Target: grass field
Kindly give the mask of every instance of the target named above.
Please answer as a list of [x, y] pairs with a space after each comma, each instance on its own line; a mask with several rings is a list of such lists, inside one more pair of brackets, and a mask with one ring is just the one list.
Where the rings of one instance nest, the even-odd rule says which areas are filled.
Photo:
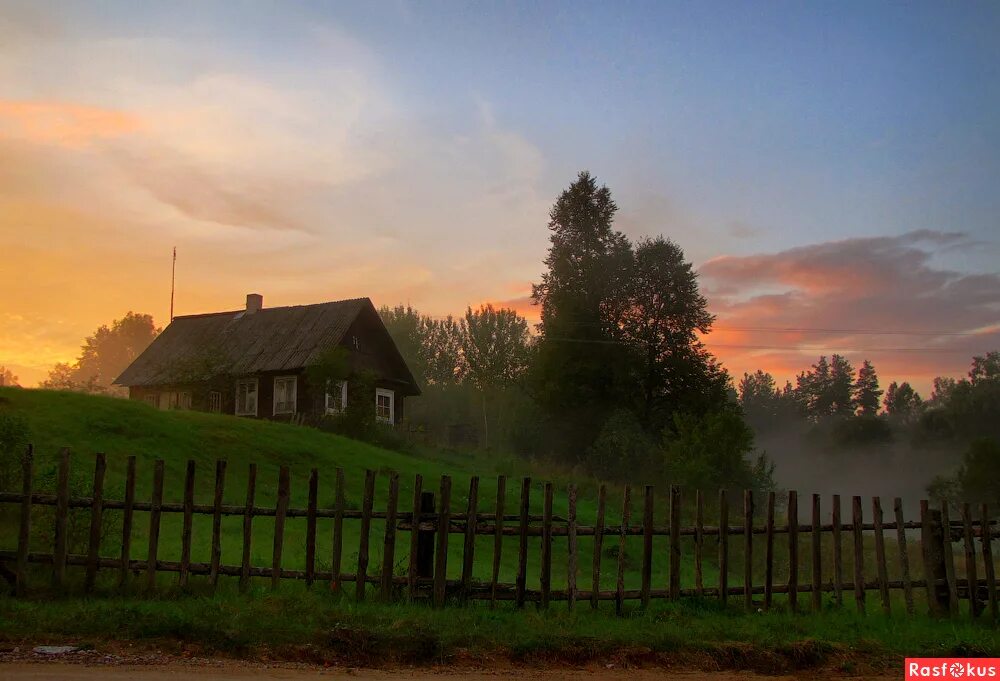
[[[544, 480], [555, 482], [554, 513], [567, 513], [566, 486], [571, 479], [579, 486], [578, 522], [591, 525], [596, 515], [597, 480], [486, 453], [427, 450], [416, 453], [395, 452], [309, 428], [195, 412], [160, 412], [140, 402], [62, 392], [0, 388], [0, 410], [22, 416], [28, 422], [36, 449], [36, 489], [51, 489], [58, 449], [70, 446], [82, 494], [88, 494], [95, 452], [104, 452], [109, 459], [105, 498], [122, 498], [126, 456], [137, 456], [137, 499], [149, 500], [154, 460], [165, 460], [165, 501], [181, 501], [186, 460], [197, 462], [196, 501], [209, 504], [213, 496], [215, 459], [228, 460], [224, 503], [242, 505], [245, 500], [248, 463], [258, 463], [257, 506], [274, 505], [279, 465], [291, 467], [292, 506], [306, 506], [308, 471], [315, 466], [320, 472], [319, 506], [332, 508], [334, 471], [339, 466], [345, 469], [348, 507], [359, 508], [365, 469], [378, 471], [375, 508], [384, 510], [389, 472], [401, 474], [400, 511], [410, 509], [414, 474], [424, 475], [424, 490], [437, 491], [440, 474], [453, 476], [452, 512], [464, 512], [470, 476], [480, 475], [480, 511], [491, 512], [495, 507], [495, 475], [508, 474], [506, 513], [517, 513], [520, 476], [532, 475], [532, 513], [540, 513]], [[296, 569], [305, 568], [305, 519], [287, 520], [282, 567]], [[159, 550], [160, 560], [180, 560], [181, 514], [163, 514]], [[273, 518], [255, 518], [252, 551], [253, 565], [271, 566]], [[223, 517], [222, 563], [238, 564], [242, 548], [242, 518]], [[211, 517], [195, 515], [192, 560], [206, 563], [210, 557]], [[640, 587], [641, 537], [633, 537], [626, 543], [626, 589]], [[668, 538], [659, 536], [654, 541], [653, 588], [667, 586]], [[16, 507], [0, 504], [0, 550], [16, 547]], [[345, 521], [343, 572], [355, 571], [360, 521]], [[317, 568], [327, 570], [331, 564], [332, 520], [318, 520]], [[477, 542], [474, 578], [489, 580], [494, 538], [481, 535]], [[602, 589], [614, 588], [618, 537], [607, 537], [604, 546]], [[566, 539], [556, 537], [553, 548], [553, 590], [566, 586]], [[136, 512], [131, 556], [142, 559], [147, 553], [148, 513]], [[517, 539], [509, 536], [504, 543], [500, 580], [511, 584], [516, 577]], [[730, 538], [730, 586], [742, 584], [742, 538]], [[682, 538], [682, 587], [694, 587], [693, 539]], [[381, 564], [383, 524], [375, 520], [372, 526], [369, 574], [376, 574]], [[787, 545], [785, 535], [775, 537], [775, 584], [787, 580]], [[717, 584], [716, 540], [707, 538], [704, 551], [705, 585]], [[580, 538], [580, 587], [589, 590], [592, 539]], [[32, 551], [51, 551], [51, 519], [39, 517]], [[449, 578], [459, 577], [462, 563], [461, 535], [452, 535], [449, 547]], [[530, 542], [527, 587], [537, 587], [539, 580], [539, 539]], [[809, 537], [800, 537], [800, 584], [810, 582]], [[607, 524], [620, 523], [621, 489], [609, 489]], [[397, 532], [396, 572], [403, 570], [410, 540], [409, 532]], [[762, 583], [764, 552], [760, 536], [754, 554], [756, 584]], [[920, 577], [919, 544], [912, 538], [909, 548], [912, 575]], [[891, 536], [888, 542], [889, 579], [898, 579], [897, 555]], [[102, 554], [115, 558], [121, 546], [120, 534], [107, 537]], [[659, 492], [655, 524], [667, 524], [666, 494]], [[632, 524], [641, 522], [642, 490], [633, 492]], [[829, 580], [832, 548], [827, 534], [823, 547], [824, 577]], [[844, 533], [845, 579], [851, 579], [850, 534]], [[714, 493], [706, 498], [707, 521], [711, 523], [715, 514]], [[34, 577], [40, 586], [48, 582], [48, 570], [41, 566]], [[922, 590], [916, 591], [918, 612], [927, 610]], [[176, 582], [177, 575], [161, 574], [164, 587]], [[85, 532], [88, 510], [75, 511]], [[877, 594], [869, 594], [869, 610], [878, 609]], [[69, 579], [80, 581], [83, 569], [72, 568]], [[902, 610], [901, 593], [894, 592], [894, 610]], [[693, 512], [686, 507], [682, 524], [692, 524]], [[870, 549], [866, 558], [867, 575], [874, 574]], [[102, 572], [104, 584], [112, 584], [115, 574]], [[730, 524], [740, 524], [739, 515], [730, 515]], [[801, 594], [800, 601], [807, 608], [808, 594]], [[776, 605], [781, 606], [785, 597], [775, 596]], [[965, 574], [961, 559], [957, 573]]]
[[[36, 450], [36, 477], [51, 488], [59, 448], [67, 445], [73, 452], [73, 468], [85, 479], [92, 475], [95, 452], [107, 454], [106, 498], [122, 498], [127, 455], [137, 456], [137, 499], [150, 499], [154, 460], [165, 459], [164, 501], [181, 501], [186, 460], [197, 462], [196, 502], [211, 503], [216, 459], [228, 460], [224, 503], [244, 504], [249, 462], [258, 463], [256, 505], [275, 505], [279, 465], [290, 466], [293, 506], [306, 506], [308, 471], [315, 466], [320, 472], [319, 506], [332, 508], [334, 502], [333, 475], [337, 467], [345, 468], [348, 508], [360, 508], [365, 469], [378, 471], [375, 509], [384, 509], [390, 471], [400, 474], [400, 511], [411, 507], [414, 474], [423, 474], [425, 490], [437, 491], [442, 473], [453, 478], [452, 512], [465, 512], [470, 476], [481, 476], [479, 501], [482, 512], [492, 512], [496, 502], [496, 474], [508, 474], [506, 513], [517, 513], [521, 475], [532, 475], [532, 513], [541, 513], [542, 486], [547, 479], [556, 482], [554, 513], [567, 513], [566, 478], [519, 461], [479, 453], [432, 451], [414, 454], [398, 453], [309, 428], [195, 412], [162, 412], [138, 402], [62, 392], [0, 388], [0, 409], [26, 418]], [[286, 525], [283, 567], [302, 570], [305, 562], [305, 519], [289, 519]], [[163, 514], [158, 557], [162, 560], [180, 559], [181, 514]], [[254, 521], [252, 564], [270, 566], [274, 520], [260, 517]], [[242, 546], [242, 518], [233, 516], [223, 519], [222, 557], [225, 563], [238, 564]], [[210, 560], [211, 517], [194, 517], [192, 561]], [[581, 525], [596, 517], [596, 480], [576, 477], [580, 491], [578, 509]], [[345, 521], [343, 572], [353, 572], [357, 557], [359, 521]], [[328, 569], [331, 562], [332, 520], [320, 519], [317, 534], [318, 569]], [[638, 588], [641, 538], [630, 539], [626, 552], [626, 587]], [[478, 537], [475, 578], [490, 578], [493, 538]], [[9, 504], [0, 520], [0, 549], [16, 546], [16, 509]], [[515, 536], [505, 539], [500, 580], [513, 583], [516, 575], [517, 547]], [[131, 555], [144, 558], [148, 533], [148, 513], [136, 513]], [[661, 588], [666, 585], [667, 540], [657, 537], [654, 583]], [[565, 585], [565, 539], [554, 543], [553, 589]], [[370, 573], [381, 563], [383, 523], [372, 522]], [[460, 535], [453, 535], [449, 549], [449, 579], [460, 576], [462, 547]], [[537, 586], [540, 569], [538, 539], [533, 539], [528, 564], [528, 587]], [[609, 539], [601, 587], [613, 587], [616, 543]], [[621, 490], [609, 489], [607, 523], [620, 521]], [[401, 569], [409, 543], [409, 532], [397, 534], [396, 563]], [[102, 553], [113, 558], [121, 540], [109, 537]], [[580, 538], [581, 555], [590, 557], [593, 543], [587, 538]], [[685, 561], [684, 582], [693, 584], [693, 566]], [[666, 519], [666, 498], [658, 504], [658, 518]], [[714, 580], [712, 562], [706, 563], [706, 579]], [[51, 545], [37, 545], [32, 551], [51, 551]], [[83, 524], [87, 511], [77, 511]], [[634, 494], [633, 509], [642, 503]], [[164, 575], [166, 583], [176, 576]]]
[[196, 654], [366, 665], [431, 664], [466, 661], [492, 664], [499, 658], [520, 662], [585, 664], [592, 661], [750, 669], [771, 673], [798, 668], [828, 667], [851, 673], [867, 668], [898, 668], [904, 656], [1000, 656], [1000, 635], [996, 629], [970, 622], [870, 615], [862, 618], [850, 611], [833, 610], [817, 615], [793, 615], [777, 612], [751, 616], [719, 609], [715, 602], [692, 599], [678, 603], [658, 603], [645, 612], [634, 610], [617, 619], [611, 611], [567, 613], [562, 607], [543, 612], [529, 606], [523, 613], [504, 608], [492, 610], [484, 604], [438, 611], [422, 605], [357, 604], [322, 591], [270, 594], [261, 589], [240, 596], [227, 589], [213, 596], [162, 594], [153, 600], [132, 598], [21, 600], [0, 597], [0, 642], [11, 644], [47, 642], [92, 645], [134, 643]]

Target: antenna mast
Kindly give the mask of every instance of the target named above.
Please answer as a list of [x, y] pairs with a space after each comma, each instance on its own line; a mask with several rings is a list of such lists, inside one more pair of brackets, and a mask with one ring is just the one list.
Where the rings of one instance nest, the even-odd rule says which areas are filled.
[[172, 268], [171, 283], [170, 308], [170, 321], [172, 322], [174, 318], [174, 302], [175, 282], [176, 260], [177, 259], [176, 246], [174, 246], [173, 249]]

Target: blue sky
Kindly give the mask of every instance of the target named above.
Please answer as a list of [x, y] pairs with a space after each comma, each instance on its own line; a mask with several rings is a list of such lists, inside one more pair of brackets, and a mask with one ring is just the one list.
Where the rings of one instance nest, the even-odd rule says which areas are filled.
[[[0, 162], [0, 241], [22, 266], [7, 269], [7, 339], [0, 343], [0, 359], [33, 376], [56, 359], [70, 358], [83, 334], [133, 308], [165, 317], [163, 256], [176, 244], [180, 253], [179, 308], [183, 313], [234, 307], [248, 290], [262, 289], [266, 304], [289, 304], [367, 294], [380, 303], [410, 302], [438, 316], [489, 300], [509, 302], [530, 313], [523, 300], [542, 267], [547, 207], [582, 168], [610, 186], [620, 206], [619, 227], [633, 237], [662, 233], [678, 241], [698, 267], [720, 323], [782, 327], [812, 323], [848, 329], [865, 326], [923, 334], [891, 343], [932, 348], [921, 376], [961, 372], [970, 354], [996, 346], [1000, 197], [1000, 5], [993, 3], [658, 3], [260, 2], [102, 3], [12, 2], [0, 4]], [[781, 352], [734, 348], [718, 352], [736, 373], [758, 362], [787, 372], [825, 350], [874, 355], [873, 341], [841, 337], [739, 337], [737, 344], [782, 346]], [[851, 279], [851, 264], [871, 248], [884, 258], [864, 270], [900, 273], [863, 291], [827, 276], [803, 277], [803, 270], [836, 261], [838, 276]], [[891, 296], [872, 305], [879, 317], [851, 319], [851, 310], [886, 290], [935, 300], [925, 315], [884, 316], [903, 306]], [[933, 333], [985, 331], [986, 336], [953, 348]], [[51, 285], [20, 292], [28, 270], [46, 273]], [[821, 319], [831, 300], [847, 301], [840, 318]], [[911, 366], [881, 352], [892, 373]], [[100, 295], [72, 286], [82, 275]]]

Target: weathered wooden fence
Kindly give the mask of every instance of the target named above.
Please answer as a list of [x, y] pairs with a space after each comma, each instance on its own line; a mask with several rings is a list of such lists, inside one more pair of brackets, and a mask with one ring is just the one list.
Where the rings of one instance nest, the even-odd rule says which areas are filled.
[[[830, 523], [823, 523], [821, 495], [811, 495], [810, 523], [801, 523], [797, 492], [788, 491], [783, 520], [776, 518], [776, 494], [769, 492], [760, 511], [750, 490], [733, 500], [724, 489], [710, 505], [718, 524], [705, 524], [707, 498], [698, 490], [693, 499], [694, 525], [682, 524], [682, 490], [670, 487], [667, 522], [657, 524], [653, 486], [645, 486], [638, 500], [629, 486], [624, 486], [619, 525], [607, 525], [607, 487], [598, 488], [594, 525], [583, 525], [577, 515], [578, 489], [569, 485], [566, 517], [553, 515], [553, 484], [542, 486], [542, 514], [530, 513], [531, 479], [522, 479], [517, 514], [505, 510], [507, 478], [498, 475], [495, 509], [479, 508], [479, 477], [471, 478], [464, 509], [452, 510], [452, 477], [441, 476], [436, 501], [419, 474], [414, 479], [412, 498], [400, 501], [399, 475], [389, 472], [385, 510], [375, 510], [377, 472], [366, 471], [360, 510], [346, 508], [344, 469], [334, 472], [334, 508], [319, 508], [320, 474], [314, 468], [309, 475], [307, 507], [290, 507], [291, 480], [287, 466], [279, 469], [275, 506], [256, 506], [257, 467], [249, 465], [245, 504], [223, 504], [227, 462], [216, 462], [212, 504], [195, 503], [195, 461], [187, 462], [182, 501], [164, 501], [164, 461], [154, 462], [150, 500], [136, 500], [136, 459], [128, 457], [123, 499], [105, 499], [106, 456], [97, 454], [90, 497], [70, 496], [70, 451], [60, 452], [54, 493], [34, 490], [32, 449], [23, 458], [22, 492], [0, 492], [0, 503], [20, 506], [17, 547], [0, 550], [0, 561], [13, 562], [17, 593], [24, 593], [30, 563], [51, 565], [53, 586], [64, 586], [68, 566], [84, 567], [84, 589], [92, 590], [99, 570], [116, 571], [119, 586], [140, 574], [151, 588], [160, 572], [176, 573], [182, 587], [194, 575], [205, 576], [214, 588], [220, 576], [238, 577], [242, 589], [255, 577], [268, 579], [275, 590], [283, 578], [328, 583], [336, 591], [353, 582], [355, 598], [362, 601], [370, 584], [380, 598], [428, 598], [438, 607], [450, 600], [513, 600], [519, 608], [530, 601], [543, 608], [560, 599], [572, 610], [580, 601], [595, 609], [601, 601], [613, 601], [619, 613], [628, 599], [647, 606], [652, 599], [677, 599], [693, 596], [740, 600], [746, 610], [769, 609], [779, 593], [792, 611], [800, 609], [799, 594], [808, 595], [811, 610], [822, 610], [826, 592], [837, 606], [852, 592], [857, 610], [865, 611], [867, 592], [877, 592], [880, 607], [888, 614], [893, 606], [892, 590], [903, 592], [900, 607], [913, 614], [915, 592], [923, 592], [932, 615], [958, 615], [960, 599], [968, 600], [968, 614], [998, 619], [997, 587], [991, 543], [1000, 533], [985, 504], [975, 510], [962, 504], [959, 519], [951, 520], [947, 503], [935, 508], [921, 500], [919, 521], [905, 521], [902, 500], [893, 499], [892, 518], [886, 522], [880, 498], [872, 498], [867, 523], [862, 498], [854, 495], [846, 520], [839, 495], [830, 498]], [[305, 570], [282, 567], [287, 519], [305, 518]], [[30, 545], [33, 506], [54, 507], [52, 552], [32, 552]], [[162, 514], [182, 514], [180, 561], [167, 561], [158, 557]], [[86, 554], [71, 554], [67, 548], [67, 520], [71, 509], [90, 509], [89, 538]], [[273, 542], [269, 567], [251, 564], [254, 519], [273, 517]], [[222, 561], [222, 518], [228, 516], [242, 517], [242, 551], [239, 565]], [[192, 562], [192, 525], [196, 515], [212, 516], [210, 561]], [[101, 556], [102, 516], [109, 512], [122, 512], [120, 553], [114, 556]], [[626, 539], [641, 536], [640, 589], [625, 589]], [[319, 519], [332, 519], [332, 547], [329, 570], [317, 570], [316, 536]], [[493, 538], [489, 580], [473, 579], [477, 535]], [[345, 520], [360, 523], [355, 572], [343, 572]], [[514, 584], [500, 581], [504, 537], [517, 537], [517, 566]], [[131, 555], [136, 512], [148, 512], [148, 544], [144, 559]], [[554, 542], [565, 540], [565, 588], [552, 589]], [[369, 566], [373, 519], [384, 525], [381, 565]], [[453, 541], [463, 542], [460, 579], [448, 579], [449, 545]], [[409, 532], [408, 556], [400, 556], [406, 574], [396, 574], [397, 532]], [[693, 584], [682, 585], [683, 538], [687, 538], [694, 575]], [[590, 576], [581, 567], [580, 537], [592, 538]], [[538, 550], [538, 588], [528, 588], [528, 556]], [[615, 589], [601, 588], [602, 569], [612, 560]], [[654, 562], [668, 565], [666, 584], [653, 585]], [[910, 563], [913, 544], [919, 544], [920, 578], [913, 576]], [[801, 556], [808, 556], [811, 573], [809, 582], [800, 582]], [[852, 575], [845, 576], [844, 539], [848, 540]], [[962, 545], [961, 578], [956, 574], [955, 543]], [[706, 584], [706, 564], [716, 566], [716, 583]], [[755, 564], [763, 564], [763, 582], [755, 584]], [[654, 551], [655, 537], [666, 538], [666, 550]], [[788, 579], [778, 583], [775, 567], [780, 566]], [[889, 578], [890, 552], [898, 578]], [[729, 584], [734, 572], [742, 577], [739, 584]], [[741, 517], [731, 525], [730, 513]]]

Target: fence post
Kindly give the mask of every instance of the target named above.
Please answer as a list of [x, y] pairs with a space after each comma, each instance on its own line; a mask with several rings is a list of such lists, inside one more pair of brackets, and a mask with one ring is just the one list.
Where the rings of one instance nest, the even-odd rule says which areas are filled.
[[241, 570], [239, 588], [242, 593], [250, 586], [251, 568], [251, 557], [252, 525], [254, 513], [255, 491], [257, 467], [256, 463], [250, 463], [248, 468], [247, 489], [243, 520], [243, 539], [241, 559]]
[[343, 548], [343, 523], [345, 507], [345, 480], [344, 469], [338, 467], [335, 472], [335, 501], [334, 520], [332, 532], [331, 559], [331, 591], [341, 594], [341, 572]]
[[928, 602], [931, 614], [939, 616], [947, 613], [949, 608], [949, 595], [946, 580], [943, 547], [944, 540], [943, 536], [940, 511], [929, 508], [928, 500], [921, 500], [920, 504], [921, 520], [921, 534], [922, 554]]
[[472, 576], [474, 564], [476, 533], [478, 522], [478, 498], [479, 476], [471, 476], [467, 502], [466, 521], [463, 552], [463, 560], [461, 580], [461, 596], [463, 600], [467, 600], [471, 590]]
[[[420, 530], [418, 538], [417, 576], [423, 578], [434, 578], [435, 529]], [[428, 514], [434, 514], [436, 510], [436, 498], [434, 492], [424, 491], [421, 495], [421, 515]]]
[[744, 492], [744, 592], [744, 609], [748, 612], [753, 612], [753, 517], [754, 511], [753, 492], [747, 488]]
[[57, 476], [57, 501], [55, 509], [55, 517], [53, 563], [53, 583], [56, 588], [61, 588], [65, 577], [67, 550], [67, 527], [69, 504], [69, 477], [70, 453], [68, 448], [63, 448], [60, 452], [60, 457]]
[[999, 618], [998, 607], [997, 589], [993, 556], [991, 547], [992, 533], [988, 504], [983, 503], [980, 508], [981, 528], [981, 544], [984, 561], [984, 568], [987, 590], [987, 597], [990, 609], [991, 617], [994, 622]]
[[680, 575], [681, 553], [680, 528], [681, 520], [681, 491], [677, 485], [670, 485], [670, 493], [669, 520], [670, 524], [669, 549], [669, 569], [668, 586], [670, 599], [674, 601], [678, 600], [680, 596]]
[[164, 476], [164, 461], [160, 459], [154, 462], [154, 472], [150, 511], [150, 524], [148, 545], [147, 562], [146, 569], [147, 589], [151, 590], [155, 587], [158, 549], [158, 542], [160, 529]]
[[955, 571], [948, 501], [942, 499], [941, 508], [942, 544], [942, 552], [945, 564], [946, 579], [949, 595], [948, 605], [950, 615], [957, 616], [959, 611], [959, 603]]
[[32, 497], [33, 465], [33, 446], [28, 444], [22, 460], [22, 494], [16, 568], [16, 595], [24, 596], [26, 592], [27, 567], [30, 538], [30, 524]]
[[497, 479], [497, 488], [495, 514], [493, 560], [491, 577], [490, 608], [495, 607], [499, 577], [502, 551], [506, 488], [506, 476], [500, 474]]
[[621, 523], [619, 529], [619, 536], [615, 606], [616, 606], [616, 614], [620, 616], [623, 614], [624, 596], [624, 579], [626, 544], [627, 533], [629, 528], [631, 507], [631, 487], [627, 482], [624, 487]]
[[221, 509], [223, 502], [224, 487], [227, 464], [226, 460], [217, 460], [216, 465], [215, 486], [213, 500], [212, 538], [210, 563], [210, 583], [214, 590], [217, 584], [221, 561], [221, 526], [222, 516]]
[[441, 607], [445, 604], [447, 593], [447, 566], [450, 520], [450, 498], [452, 481], [449, 475], [441, 476], [439, 505], [434, 572], [433, 603], [435, 607]]
[[181, 547], [181, 560], [179, 578], [179, 586], [184, 587], [188, 585], [191, 555], [191, 543], [193, 523], [194, 490], [195, 478], [195, 469], [196, 465], [194, 460], [188, 460], [186, 470], [184, 488], [183, 511]]
[[577, 597], [578, 548], [577, 535], [577, 487], [571, 483], [568, 488], [567, 548], [568, 553], [567, 560], [567, 606], [570, 611], [574, 610]]
[[539, 581], [540, 587], [540, 599], [538, 606], [543, 609], [547, 609], [549, 605], [551, 582], [552, 560], [552, 543], [553, 487], [551, 482], [546, 482], [544, 486], [543, 503], [543, 520], [540, 553], [540, 559], [541, 565]]
[[894, 511], [897, 528], [897, 540], [900, 565], [902, 576], [904, 595], [907, 613], [912, 616], [914, 608], [912, 589], [909, 566], [909, 559], [906, 536], [906, 531], [903, 510], [903, 501], [897, 496], [894, 500]]
[[381, 579], [381, 598], [387, 602], [392, 600], [393, 574], [395, 559], [396, 529], [399, 487], [399, 476], [395, 471], [390, 474], [386, 513], [383, 548], [383, 561]]
[[284, 537], [284, 530], [287, 511], [289, 506], [290, 488], [290, 478], [288, 466], [280, 466], [279, 471], [279, 476], [275, 514], [272, 561], [271, 582], [271, 590], [275, 591], [279, 588], [281, 576], [281, 567]]
[[787, 519], [788, 546], [789, 556], [789, 571], [787, 584], [789, 605], [792, 612], [797, 612], [798, 606], [798, 526], [799, 522], [797, 500], [797, 491], [791, 489], [788, 493], [786, 513]]
[[359, 603], [364, 600], [367, 583], [367, 574], [369, 562], [369, 552], [371, 517], [374, 501], [374, 491], [376, 474], [374, 470], [368, 469], [366, 473], [362, 505], [357, 569], [355, 576], [356, 599]]
[[306, 544], [305, 548], [306, 554], [305, 577], [306, 587], [311, 589], [315, 576], [315, 561], [317, 518], [318, 492], [319, 475], [317, 468], [311, 468], [308, 481]]
[[726, 606], [728, 601], [728, 505], [727, 492], [724, 488], [719, 490], [719, 523], [718, 548], [719, 582], [718, 597], [722, 606]]
[[601, 562], [605, 521], [606, 499], [606, 486], [602, 484], [599, 489], [598, 496], [598, 503], [594, 531], [592, 566], [591, 608], [597, 610], [600, 596], [600, 584]]
[[976, 557], [972, 516], [970, 504], [966, 502], [962, 507], [962, 516], [964, 535], [964, 548], [966, 573], [968, 588], [969, 610], [970, 617], [974, 619], [979, 615], [978, 581]]
[[764, 589], [764, 611], [769, 611], [772, 603], [773, 595], [774, 560], [774, 540], [776, 495], [773, 490], [768, 493], [766, 509], [765, 528], [765, 566]]
[[[416, 596], [418, 569], [422, 556], [420, 552], [423, 545], [422, 536], [420, 529], [421, 514], [424, 509], [424, 493], [422, 489], [422, 477], [419, 473], [415, 474], [411, 512], [411, 527], [407, 581], [407, 601], [412, 603]], [[433, 500], [431, 500], [429, 508], [433, 508]]]
[[520, 513], [518, 567], [516, 581], [515, 603], [517, 608], [523, 608], [525, 599], [528, 540], [531, 477], [525, 477], [522, 481]]
[[654, 487], [646, 484], [644, 492], [643, 529], [643, 548], [641, 574], [641, 602], [643, 610], [649, 608], [651, 597], [652, 559], [653, 545], [654, 493]]
[[120, 587], [127, 583], [130, 564], [131, 539], [134, 513], [136, 465], [136, 457], [132, 455], [128, 457], [126, 476], [122, 531], [122, 546], [120, 562], [120, 572], [118, 582]]

